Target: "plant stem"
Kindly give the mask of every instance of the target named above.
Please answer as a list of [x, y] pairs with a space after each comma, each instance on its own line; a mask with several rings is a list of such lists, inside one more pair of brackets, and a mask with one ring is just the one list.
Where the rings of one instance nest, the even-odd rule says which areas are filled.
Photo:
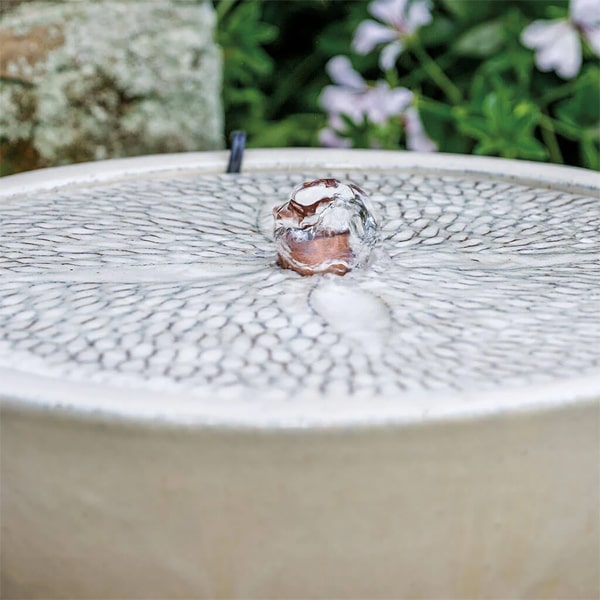
[[448, 77], [431, 57], [426, 52], [419, 42], [415, 42], [412, 47], [413, 52], [420, 62], [423, 68], [431, 78], [446, 95], [454, 105], [462, 103], [463, 99], [459, 89]]
[[557, 133], [564, 137], [573, 141], [581, 141], [582, 131], [575, 127], [552, 118], [543, 112], [540, 118], [540, 125]]
[[425, 97], [426, 96], [419, 95], [417, 101], [417, 105], [418, 107], [422, 106], [428, 108], [433, 112], [447, 119], [454, 120], [455, 117], [453, 112], [453, 108], [442, 102]]
[[314, 75], [321, 59], [317, 54], [309, 54], [299, 62], [279, 84], [269, 102], [269, 105], [267, 110], [268, 118], [274, 119], [282, 105], [294, 94], [297, 93], [297, 89], [303, 87]]
[[539, 102], [541, 106], [545, 106], [557, 100], [565, 97], [571, 95], [576, 88], [578, 81], [569, 82], [558, 87], [553, 89], [541, 97]]
[[544, 142], [548, 148], [552, 162], [562, 164], [564, 164], [564, 160], [556, 137], [556, 133], [551, 119], [545, 115], [541, 115], [540, 122], [541, 131]]
[[[415, 57], [415, 68], [411, 70], [409, 74], [404, 76], [402, 79], [403, 84], [410, 89], [420, 85], [423, 80], [431, 79], [429, 74]], [[435, 62], [442, 71], [451, 65], [454, 60], [446, 54], [437, 57]]]

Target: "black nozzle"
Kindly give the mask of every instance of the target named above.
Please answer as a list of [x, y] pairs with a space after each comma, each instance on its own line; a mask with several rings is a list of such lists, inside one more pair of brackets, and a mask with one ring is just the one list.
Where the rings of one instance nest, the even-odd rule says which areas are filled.
[[228, 165], [226, 173], [240, 173], [246, 141], [246, 135], [245, 131], [234, 131], [231, 135], [231, 146]]

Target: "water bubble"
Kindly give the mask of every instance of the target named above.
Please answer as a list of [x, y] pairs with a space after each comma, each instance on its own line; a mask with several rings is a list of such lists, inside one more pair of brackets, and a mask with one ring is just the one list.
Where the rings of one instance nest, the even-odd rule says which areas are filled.
[[379, 229], [366, 193], [354, 183], [345, 184], [336, 179], [330, 178], [303, 183], [294, 190], [289, 201], [273, 209], [275, 224], [274, 235], [280, 266], [294, 270], [303, 275], [311, 275], [317, 273], [333, 273], [342, 275], [354, 268], [368, 264], [372, 251], [380, 241]]

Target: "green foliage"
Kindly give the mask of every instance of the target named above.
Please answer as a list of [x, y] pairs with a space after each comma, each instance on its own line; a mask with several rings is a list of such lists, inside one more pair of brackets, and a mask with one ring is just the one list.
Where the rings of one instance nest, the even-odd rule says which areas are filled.
[[267, 99], [263, 89], [265, 84], [274, 73], [274, 62], [263, 47], [277, 37], [277, 28], [261, 20], [262, 9], [259, 2], [245, 2], [237, 3], [232, 0], [222, 0], [216, 4], [218, 21], [217, 40], [222, 49], [224, 66], [223, 77], [223, 96], [224, 108], [230, 130], [244, 128], [247, 121], [259, 122], [265, 119]]
[[454, 47], [454, 51], [457, 55], [478, 58], [483, 58], [488, 57], [497, 52], [503, 44], [504, 40], [504, 27], [501, 20], [491, 20], [477, 25], [471, 28], [461, 35], [456, 41]]
[[[370, 17], [367, 1], [301, 0], [290, 2], [270, 0], [215, 0], [219, 17], [218, 37], [225, 57], [224, 98], [228, 131], [243, 127], [248, 133], [251, 146], [317, 145], [319, 130], [326, 125], [326, 116], [319, 104], [319, 96], [324, 87], [331, 84], [325, 72], [326, 62], [335, 55], [349, 55], [357, 71], [369, 81], [386, 81], [393, 88], [404, 87], [411, 90], [425, 130], [441, 151], [548, 161], [600, 169], [600, 70], [597, 57], [584, 39], [583, 67], [577, 77], [566, 81], [555, 74], [542, 72], [536, 67], [534, 52], [521, 43], [521, 33], [533, 20], [568, 18], [568, 0], [541, 2], [534, 0], [437, 0], [433, 6], [433, 20], [408, 39], [394, 69], [383, 73], [378, 64], [379, 48], [362, 57], [352, 53], [351, 43], [358, 24]], [[380, 125], [365, 120], [361, 124], [344, 117], [341, 134], [355, 147], [403, 148], [406, 144], [405, 120], [401, 114]]]
[[556, 104], [556, 113], [560, 130], [565, 137], [580, 142], [580, 151], [583, 164], [591, 168], [600, 168], [600, 70], [597, 65], [589, 65], [573, 87], [572, 94], [567, 98], [560, 101]]
[[540, 160], [546, 158], [548, 154], [545, 148], [535, 137], [535, 129], [540, 119], [540, 113], [536, 106], [526, 101], [516, 102], [508, 89], [500, 88], [486, 95], [483, 101], [480, 114], [471, 113], [467, 109], [457, 108], [456, 113], [459, 131], [477, 141], [474, 150], [475, 154], [488, 155], [497, 155], [507, 158], [518, 158]]
[[366, 3], [346, 3], [333, 0], [295, 0], [291, 2], [275, 0], [215, 0], [218, 21], [217, 40], [223, 50], [224, 64], [223, 98], [226, 118], [226, 135], [237, 129], [244, 129], [248, 135], [248, 145], [256, 147], [313, 146], [318, 144], [317, 135], [327, 119], [317, 103], [323, 87], [329, 83], [325, 70], [325, 64], [332, 56], [346, 52], [354, 29], [362, 17]]

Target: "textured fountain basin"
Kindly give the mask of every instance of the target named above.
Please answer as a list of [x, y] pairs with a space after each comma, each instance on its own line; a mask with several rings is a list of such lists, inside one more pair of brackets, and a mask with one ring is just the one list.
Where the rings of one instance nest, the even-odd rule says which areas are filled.
[[[500, 160], [393, 153], [276, 150], [248, 152], [242, 175], [224, 175], [227, 155], [208, 153], [110, 161], [4, 178], [0, 199], [0, 397], [2, 401], [2, 583], [10, 597], [532, 597], [588, 598], [598, 595], [600, 476], [597, 471], [600, 341], [600, 203], [595, 172]], [[383, 254], [370, 269], [305, 278], [275, 266], [271, 211], [297, 184], [322, 176], [355, 182], [369, 194], [382, 227]]]
[[[600, 258], [600, 204], [591, 174], [574, 170], [491, 161], [465, 160], [463, 169], [396, 155], [347, 155], [315, 154], [304, 165], [293, 152], [289, 161], [249, 157], [246, 175], [221, 175], [219, 165], [192, 157], [159, 158], [160, 169], [146, 159], [111, 162], [103, 181], [93, 180], [85, 166], [62, 170], [40, 190], [34, 175], [22, 176], [5, 190], [0, 208], [0, 365], [3, 394], [29, 402], [128, 416], [256, 425], [332, 424], [353, 421], [383, 422], [544, 403], [562, 402], [597, 394], [600, 356]], [[371, 267], [347, 275], [304, 278], [275, 266], [271, 209], [299, 183], [319, 176], [334, 176], [357, 183], [369, 193], [382, 225], [384, 258]], [[322, 157], [330, 157], [332, 163], [316, 166]], [[540, 174], [537, 181], [531, 179], [532, 167]], [[348, 169], [348, 156], [357, 166]]]

